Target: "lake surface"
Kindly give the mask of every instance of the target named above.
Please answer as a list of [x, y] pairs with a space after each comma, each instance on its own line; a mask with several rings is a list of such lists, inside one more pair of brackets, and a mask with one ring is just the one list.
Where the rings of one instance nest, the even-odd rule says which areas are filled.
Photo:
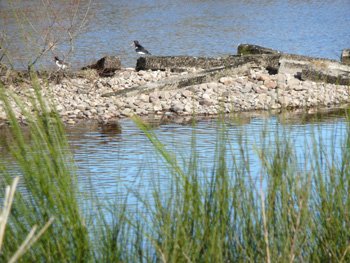
[[[83, 192], [88, 192], [93, 188], [103, 200], [121, 198], [130, 193], [131, 203], [135, 202], [133, 192], [144, 194], [144, 197], [157, 187], [166, 191], [169, 186], [171, 174], [169, 168], [146, 137], [131, 120], [121, 120], [119, 129], [104, 129], [95, 125], [86, 125], [69, 129], [68, 134], [78, 168], [78, 173]], [[261, 165], [258, 155], [258, 151], [264, 148], [270, 151], [274, 151], [276, 139], [282, 139], [288, 136], [296, 155], [301, 171], [305, 171], [310, 168], [310, 164], [305, 160], [312, 155], [311, 149], [314, 143], [323, 145], [325, 151], [339, 159], [344, 142], [347, 129], [347, 123], [344, 110], [340, 110], [321, 115], [287, 115], [283, 114], [273, 115], [252, 113], [239, 115], [225, 120], [225, 125], [228, 144], [228, 166], [232, 167], [234, 159], [238, 164], [243, 161], [240, 151], [241, 143], [246, 149], [246, 154], [249, 158], [250, 173], [246, 174], [258, 183], [261, 172]], [[155, 126], [153, 131], [169, 152], [174, 153], [181, 167], [185, 170], [191, 153], [193, 138], [197, 139], [195, 149], [199, 163], [200, 170], [204, 176], [209, 176], [215, 167], [215, 158], [218, 130], [221, 125], [217, 119], [203, 119], [194, 124], [177, 124], [171, 123]], [[266, 136], [262, 137], [264, 131]]]
[[[54, 48], [38, 60], [37, 67], [54, 68], [53, 56], [57, 55], [70, 63], [74, 69], [107, 55], [119, 55], [125, 67], [135, 67], [137, 56], [130, 44], [134, 40], [139, 40], [153, 55], [173, 55], [218, 56], [236, 53], [236, 46], [241, 43], [258, 44], [287, 52], [320, 57], [339, 59], [341, 50], [350, 47], [350, 0], [311, 0], [307, 1], [297, 0], [264, 0], [260, 1], [242, 0], [203, 1], [193, 0], [176, 0], [114, 1], [110, 0], [94, 1], [57, 1], [47, 5], [42, 1], [5, 1], [0, 1], [0, 41], [7, 52], [13, 65], [18, 68], [26, 68], [29, 61], [33, 61], [44, 45], [55, 44]], [[67, 32], [71, 33], [72, 39]]]
[[[243, 156], [240, 150], [242, 145], [251, 170], [242, 174], [259, 188], [260, 182], [260, 177], [263, 171], [258, 152], [264, 149], [266, 153], [274, 152], [276, 140], [284, 141], [285, 137], [290, 142], [301, 174], [306, 173], [310, 169], [313, 158], [313, 146], [323, 146], [322, 150], [327, 153], [327, 157], [338, 162], [341, 160], [341, 151], [346, 145], [345, 141], [349, 126], [344, 109], [336, 109], [319, 114], [298, 114], [294, 113], [272, 114], [257, 112], [236, 114], [226, 117], [224, 122], [214, 118], [199, 119], [195, 123], [189, 119], [184, 123], [164, 123], [152, 121], [154, 133], [169, 152], [175, 156], [180, 167], [186, 172], [191, 155], [195, 153], [198, 161], [199, 175], [203, 178], [209, 178], [215, 168], [215, 156], [218, 139], [223, 122], [227, 140], [227, 159], [228, 169], [234, 177], [233, 164], [239, 165], [243, 163]], [[154, 190], [166, 192], [172, 184], [171, 170], [143, 132], [139, 130], [135, 123], [131, 120], [126, 119], [120, 121], [118, 126], [100, 126], [95, 123], [85, 123], [75, 126], [67, 127], [67, 134], [76, 163], [78, 179], [81, 193], [88, 196], [93, 192], [102, 201], [113, 201], [124, 202], [127, 195], [130, 207], [140, 205], [137, 197], [140, 193], [143, 198], [150, 200]], [[0, 147], [0, 157], [3, 162], [8, 159], [7, 166], [14, 175], [20, 173], [9, 159], [9, 153]], [[0, 141], [6, 140], [8, 134], [0, 128]]]
[[[236, 53], [236, 46], [241, 43], [254, 43], [287, 52], [326, 58], [339, 59], [341, 50], [350, 47], [350, 0], [319, 1], [315, 0], [303, 1], [299, 0], [223, 1], [174, 0], [118, 1], [106, 0], [93, 2], [85, 1], [57, 1], [47, 6], [45, 1], [35, 0], [31, 1], [0, 1], [0, 42], [7, 55], [3, 59], [17, 68], [24, 68], [38, 56], [45, 46], [54, 44], [53, 48], [38, 59], [36, 67], [54, 69], [53, 57], [57, 55], [69, 62], [74, 69], [107, 55], [119, 55], [124, 67], [132, 67], [136, 65], [137, 56], [130, 45], [133, 40], [139, 40], [153, 55], [173, 55], [218, 56]], [[148, 140], [131, 120], [121, 120], [119, 130], [103, 129], [94, 125], [75, 126], [68, 129], [68, 135], [78, 168], [78, 173], [82, 191], [87, 192], [94, 188], [104, 200], [123, 196], [130, 190], [148, 194], [155, 185], [162, 185], [166, 187], [169, 177], [165, 164], [157, 154]], [[268, 145], [273, 149], [273, 141], [286, 130], [294, 144], [297, 154], [301, 156], [308, 151], [312, 138], [322, 137], [328, 150], [339, 156], [348, 123], [342, 113], [324, 115], [320, 120], [306, 115], [304, 122], [300, 116], [285, 119], [280, 115], [254, 115], [239, 114], [236, 120], [227, 121], [227, 135], [235, 157], [240, 161], [240, 156], [237, 152], [240, 138], [247, 143], [252, 176], [258, 177], [260, 168], [256, 150], [264, 144], [261, 134], [264, 129], [267, 135]], [[213, 168], [218, 123], [216, 119], [206, 119], [198, 122], [196, 126], [170, 123], [154, 127], [154, 132], [170, 151], [175, 153], [180, 163], [185, 163], [190, 154], [192, 135], [196, 135], [196, 152], [203, 168], [209, 171]], [[4, 139], [6, 134], [0, 132], [0, 138]], [[301, 167], [308, 169], [307, 165], [300, 163]], [[68, 30], [74, 38], [69, 38]]]

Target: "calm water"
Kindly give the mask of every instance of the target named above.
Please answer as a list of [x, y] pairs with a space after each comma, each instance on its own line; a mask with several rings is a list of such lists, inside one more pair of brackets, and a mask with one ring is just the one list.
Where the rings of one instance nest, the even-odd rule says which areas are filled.
[[[253, 43], [288, 52], [314, 56], [338, 59], [342, 49], [350, 47], [350, 0], [321, 1], [317, 0], [267, 0], [259, 1], [245, 0], [228, 1], [170, 0], [120, 1], [104, 0], [95, 2], [83, 1], [57, 1], [45, 7], [45, 1], [0, 1], [0, 40], [10, 62], [17, 68], [26, 68], [28, 62], [33, 61], [45, 43], [54, 43], [55, 47], [40, 58], [37, 67], [50, 68], [54, 67], [52, 59], [54, 55], [64, 57], [76, 68], [108, 54], [120, 56], [124, 66], [135, 66], [137, 56], [130, 45], [132, 41], [138, 39], [153, 55], [176, 55], [217, 56], [236, 53], [236, 46], [241, 43]], [[164, 164], [145, 137], [130, 120], [123, 120], [119, 131], [104, 130], [93, 125], [77, 126], [67, 131], [76, 159], [82, 190], [88, 192], [92, 186], [102, 197], [113, 198], [135, 190], [147, 193], [157, 184], [166, 186], [168, 175]], [[273, 141], [275, 136], [281, 136], [283, 130], [287, 129], [299, 156], [310, 150], [308, 146], [313, 136], [322, 137], [329, 150], [333, 149], [339, 155], [347, 123], [342, 116], [331, 114], [320, 121], [301, 122], [299, 117], [286, 120], [279, 116], [259, 117], [241, 117], [239, 122], [228, 121], [228, 137], [235, 157], [240, 161], [237, 151], [238, 142], [240, 138], [247, 142], [252, 176], [258, 176], [260, 167], [256, 152], [263, 144], [261, 137], [262, 130], [266, 129], [268, 140]], [[155, 127], [154, 131], [167, 148], [178, 156], [180, 164], [189, 158], [192, 133], [195, 132], [197, 140], [196, 151], [204, 169], [212, 170], [217, 130], [217, 120], [202, 120], [194, 128], [190, 125], [168, 124]], [[69, 42], [68, 31], [74, 34], [79, 31], [73, 42]], [[78, 22], [84, 20], [88, 23], [82, 25]], [[7, 135], [0, 133], [2, 139]], [[308, 169], [302, 162], [301, 167]], [[267, 143], [272, 148], [274, 143]]]
[[[135, 191], [145, 194], [150, 193], [153, 188], [159, 186], [164, 189], [168, 186], [170, 173], [166, 166], [146, 137], [131, 120], [122, 120], [120, 130], [104, 130], [100, 127], [86, 125], [70, 130], [68, 134], [74, 152], [78, 167], [78, 172], [83, 192], [89, 192], [91, 187], [104, 199], [113, 199], [117, 196], [122, 197], [131, 192]], [[233, 158], [239, 164], [242, 160], [242, 156], [239, 152], [240, 142], [247, 146], [246, 150], [251, 170], [249, 175], [258, 183], [261, 167], [257, 152], [264, 147], [268, 150], [274, 150], [274, 143], [277, 138], [282, 138], [287, 134], [296, 152], [301, 171], [309, 170], [309, 163], [305, 163], [305, 156], [309, 156], [314, 140], [325, 145], [325, 150], [330, 154], [340, 157], [340, 152], [344, 144], [347, 124], [343, 113], [336, 112], [317, 117], [310, 115], [303, 116], [299, 115], [293, 115], [288, 117], [281, 115], [262, 116], [249, 114], [244, 117], [226, 120], [226, 124], [228, 140], [228, 154], [229, 166], [233, 166]], [[155, 128], [154, 132], [168, 150], [176, 155], [180, 164], [184, 167], [191, 154], [191, 145], [194, 133], [196, 140], [195, 150], [200, 164], [200, 171], [209, 176], [215, 164], [214, 159], [218, 130], [218, 121], [214, 119], [200, 120], [196, 125], [164, 124]], [[261, 137], [264, 130], [266, 134], [266, 138]]]
[[[41, 0], [27, 1], [5, 0], [0, 2], [0, 32], [4, 48], [8, 51], [12, 63], [17, 67], [26, 67], [28, 61], [32, 61], [41, 50], [44, 43], [56, 43], [55, 48], [40, 59], [37, 66], [54, 67], [52, 60], [54, 55], [65, 57], [75, 68], [108, 54], [121, 56], [123, 66], [134, 66], [137, 56], [130, 45], [132, 41], [138, 39], [153, 55], [177, 55], [216, 56], [236, 53], [236, 46], [241, 43], [254, 43], [277, 49], [282, 51], [314, 56], [339, 59], [341, 50], [350, 47], [350, 0], [264, 0], [260, 1], [244, 0], [201, 1], [197, 0], [174, 0], [116, 1], [110, 0], [90, 1], [57, 1], [46, 7]], [[74, 42], [69, 41], [68, 31], [73, 34], [79, 32], [74, 38]], [[74, 43], [74, 48], [70, 50], [70, 43]], [[82, 27], [80, 21], [87, 21]], [[18, 14], [17, 20], [13, 14]]]
[[[135, 194], [142, 194], [143, 198], [151, 197], [152, 191], [158, 188], [166, 193], [171, 183], [171, 176], [170, 169], [157, 152], [144, 133], [140, 131], [132, 120], [120, 120], [119, 127], [102, 127], [93, 123], [86, 123], [71, 127], [67, 127], [67, 134], [76, 163], [81, 193], [88, 194], [93, 190], [101, 200], [121, 200], [128, 195], [130, 205], [137, 205]], [[276, 139], [282, 140], [287, 137], [295, 152], [299, 168], [302, 173], [309, 170], [314, 142], [322, 146], [328, 157], [341, 161], [341, 149], [345, 146], [345, 142], [348, 125], [344, 110], [335, 110], [322, 114], [285, 114], [271, 115], [267, 113], [242, 113], [232, 117], [227, 116], [225, 123], [225, 133], [227, 137], [227, 158], [229, 171], [233, 171], [234, 161], [238, 166], [244, 161], [239, 148], [243, 145], [245, 149], [245, 158], [249, 158], [250, 171], [244, 175], [258, 185], [260, 177], [262, 171], [258, 151], [264, 149], [266, 153], [274, 151]], [[193, 149], [197, 156], [200, 175], [204, 178], [210, 176], [215, 166], [215, 156], [218, 139], [220, 124], [216, 118], [198, 120], [194, 125], [190, 120], [187, 124], [165, 123], [154, 123], [153, 131], [168, 151], [176, 156], [179, 165], [185, 171]], [[9, 158], [8, 152], [0, 148], [0, 157], [2, 161]], [[5, 140], [8, 135], [5, 131], [0, 129], [0, 141]], [[195, 148], [191, 147], [195, 137]]]

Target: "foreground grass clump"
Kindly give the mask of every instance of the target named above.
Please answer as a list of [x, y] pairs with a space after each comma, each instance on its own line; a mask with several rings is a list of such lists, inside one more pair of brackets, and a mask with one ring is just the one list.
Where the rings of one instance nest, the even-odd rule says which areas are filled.
[[[6, 232], [3, 250], [1, 255], [2, 261], [6, 261], [15, 250], [34, 224], [43, 225], [51, 218], [55, 219], [52, 225], [41, 238], [23, 257], [24, 262], [44, 261], [49, 262], [75, 261], [82, 262], [89, 258], [91, 246], [87, 229], [78, 204], [77, 189], [73, 162], [63, 130], [63, 126], [55, 112], [52, 112], [48, 105], [41, 96], [39, 90], [38, 80], [33, 76], [33, 84], [35, 91], [32, 101], [34, 107], [32, 111], [28, 111], [14, 95], [6, 94], [4, 88], [1, 86], [1, 98], [10, 123], [11, 136], [6, 146], [11, 153], [21, 175], [22, 185], [17, 192], [17, 196], [12, 209], [12, 215], [15, 219], [10, 221]], [[16, 106], [20, 108], [26, 117], [30, 136], [30, 142], [24, 138], [24, 134], [15, 116], [11, 102], [15, 102]], [[11, 176], [3, 168], [1, 176], [8, 182]]]
[[[7, 186], [6, 188], [3, 208], [0, 213], [0, 252], [3, 244], [5, 230], [7, 225], [8, 218], [10, 214], [12, 204], [15, 192], [19, 179], [20, 178], [16, 177], [13, 182], [11, 186]], [[7, 261], [10, 263], [17, 262], [21, 257], [36, 241], [46, 230], [52, 223], [53, 219], [50, 219], [44, 227], [40, 231], [36, 233], [37, 226], [33, 226], [33, 227], [25, 239], [12, 257]]]
[[[350, 137], [347, 131], [340, 157], [325, 151], [321, 141], [315, 137], [309, 152], [304, 153], [302, 161], [289, 137], [287, 130], [271, 139], [262, 131], [264, 144], [255, 150], [261, 165], [260, 174], [252, 174], [250, 167], [250, 157], [247, 153], [248, 144], [238, 136], [239, 149], [233, 149], [224, 122], [219, 120], [215, 155], [210, 172], [202, 169], [196, 153], [196, 133], [192, 137], [192, 151], [185, 166], [180, 165], [176, 156], [169, 152], [142, 120], [135, 118], [136, 123], [153, 144], [160, 157], [166, 162], [171, 179], [171, 188], [165, 192], [160, 189], [154, 191], [152, 200], [145, 200], [141, 195], [134, 193], [144, 208], [129, 214], [127, 204], [108, 204], [105, 208], [98, 203], [94, 194], [82, 197], [78, 188], [74, 164], [60, 119], [52, 106], [42, 98], [37, 80], [33, 75], [33, 111], [28, 111], [15, 96], [9, 94], [1, 87], [1, 100], [9, 119], [12, 137], [7, 142], [21, 180], [6, 228], [0, 261], [7, 262], [20, 246], [33, 225], [43, 226], [54, 217], [52, 224], [22, 257], [23, 262], [247, 262], [292, 262], [296, 261], [329, 262], [346, 262], [350, 260], [350, 226], [349, 217], [350, 199], [348, 193], [350, 182]], [[30, 138], [25, 140], [22, 129], [15, 118], [12, 103], [13, 99], [26, 116]], [[10, 183], [12, 177], [4, 162], [0, 174], [4, 186]], [[304, 162], [304, 167], [300, 167], [300, 161]]]
[[239, 149], [232, 149], [226, 128], [223, 121], [219, 121], [217, 130], [216, 155], [210, 172], [202, 172], [196, 156], [196, 137], [193, 133], [192, 154], [185, 167], [180, 167], [175, 156], [171, 155], [146, 125], [136, 119], [136, 122], [153, 144], [155, 148], [167, 163], [173, 179], [171, 195], [160, 190], [154, 192], [155, 205], [146, 205], [147, 211], [151, 211], [149, 220], [146, 224], [143, 231], [151, 242], [157, 258], [164, 262], [232, 262], [249, 261], [284, 262], [305, 261], [320, 262], [329, 261], [341, 262], [350, 260], [349, 226], [348, 213], [350, 206], [348, 188], [350, 182], [349, 157], [350, 144], [348, 127], [338, 158], [334, 152], [326, 152], [321, 137], [310, 136], [311, 146], [309, 151], [300, 154], [292, 143], [287, 129], [270, 136], [263, 131], [261, 135], [263, 144], [256, 150], [261, 166], [259, 174], [252, 174], [250, 170], [250, 158], [247, 154], [248, 145], [238, 135]]

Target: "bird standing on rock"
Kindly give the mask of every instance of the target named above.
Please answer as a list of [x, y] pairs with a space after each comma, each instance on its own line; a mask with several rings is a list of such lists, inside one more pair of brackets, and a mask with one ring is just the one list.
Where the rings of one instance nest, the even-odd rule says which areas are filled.
[[55, 62], [58, 67], [58, 68], [63, 70], [67, 68], [68, 66], [67, 62], [66, 64], [63, 60], [61, 60], [56, 56], [55, 57], [54, 56]]
[[139, 42], [139, 41], [136, 40], [134, 41], [133, 42], [135, 48], [135, 52], [141, 55], [151, 55], [151, 53], [142, 46]]

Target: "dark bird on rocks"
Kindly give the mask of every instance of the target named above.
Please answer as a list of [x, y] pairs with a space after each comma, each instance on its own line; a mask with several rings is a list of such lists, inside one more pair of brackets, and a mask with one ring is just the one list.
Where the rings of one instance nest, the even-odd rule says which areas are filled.
[[133, 40], [133, 44], [135, 48], [135, 52], [141, 55], [151, 55], [151, 53], [142, 46], [139, 42], [140, 41], [135, 40], [134, 42]]
[[64, 62], [64, 61], [60, 59], [56, 56], [54, 57], [55, 61], [56, 64], [59, 69], [66, 69], [68, 66], [68, 64]]

